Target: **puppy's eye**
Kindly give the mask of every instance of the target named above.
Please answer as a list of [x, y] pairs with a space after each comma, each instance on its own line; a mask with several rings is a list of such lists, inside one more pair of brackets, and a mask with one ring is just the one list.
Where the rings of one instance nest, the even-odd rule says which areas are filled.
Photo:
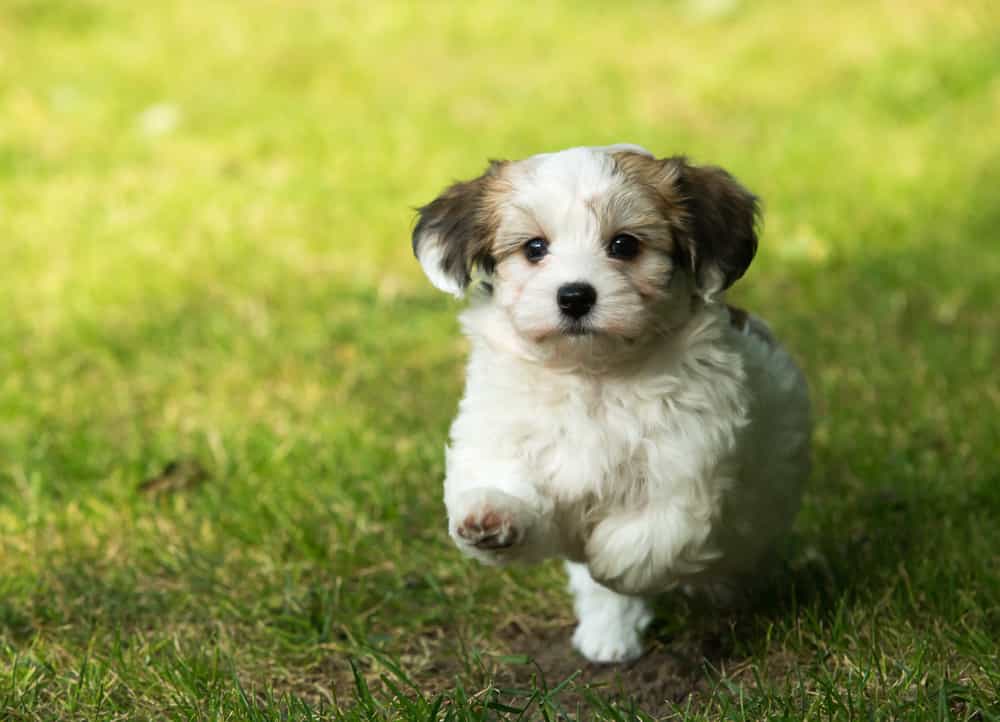
[[523, 248], [527, 260], [532, 263], [537, 263], [548, 254], [548, 243], [545, 239], [539, 238], [533, 238], [526, 242]]
[[629, 234], [619, 234], [612, 239], [608, 247], [608, 255], [613, 258], [624, 260], [628, 260], [634, 258], [638, 255], [640, 245], [637, 238]]

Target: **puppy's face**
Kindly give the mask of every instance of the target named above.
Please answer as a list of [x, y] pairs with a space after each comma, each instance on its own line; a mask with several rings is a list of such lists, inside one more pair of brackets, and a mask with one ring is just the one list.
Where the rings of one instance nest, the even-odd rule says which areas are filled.
[[413, 237], [414, 251], [434, 284], [460, 296], [478, 268], [491, 292], [491, 302], [506, 314], [516, 334], [530, 343], [594, 348], [596, 342], [634, 342], [672, 327], [691, 310], [693, 296], [708, 298], [729, 286], [746, 270], [756, 250], [756, 199], [722, 169], [690, 166], [683, 158], [656, 159], [635, 145], [600, 148], [579, 148], [513, 162], [494, 162], [480, 178], [454, 185], [422, 209]]

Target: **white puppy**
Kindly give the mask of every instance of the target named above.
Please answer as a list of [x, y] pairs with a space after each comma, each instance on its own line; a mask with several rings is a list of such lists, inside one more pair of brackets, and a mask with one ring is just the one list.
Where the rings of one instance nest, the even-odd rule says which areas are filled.
[[493, 162], [481, 178], [453, 185], [421, 209], [412, 248], [433, 284], [459, 296], [473, 284], [472, 302], [460, 319], [471, 344], [466, 392], [451, 430], [444, 492], [451, 536], [462, 551], [488, 564], [565, 558], [579, 623], [572, 641], [592, 662], [624, 661], [642, 654], [642, 633], [652, 617], [645, 597], [678, 586], [716, 590], [743, 586], [793, 520], [809, 465], [809, 405], [805, 378], [760, 320], [724, 305], [720, 294], [744, 273], [756, 252], [757, 199], [722, 168], [690, 165], [682, 156], [658, 159], [636, 145], [570, 149], [514, 162]]

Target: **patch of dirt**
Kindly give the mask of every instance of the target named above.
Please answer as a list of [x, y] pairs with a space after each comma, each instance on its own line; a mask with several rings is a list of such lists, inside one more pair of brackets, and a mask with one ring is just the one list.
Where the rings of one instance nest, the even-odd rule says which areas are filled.
[[696, 698], [709, 693], [715, 682], [716, 673], [732, 678], [750, 665], [733, 658], [723, 635], [716, 631], [694, 630], [683, 638], [659, 639], [652, 635], [642, 658], [627, 664], [596, 664], [588, 662], [573, 649], [571, 642], [574, 623], [567, 619], [542, 622], [518, 618], [506, 622], [490, 635], [470, 645], [480, 650], [474, 657], [478, 666], [463, 665], [460, 654], [447, 654], [442, 648], [409, 657], [415, 681], [431, 696], [453, 690], [458, 678], [470, 693], [491, 686], [501, 691], [500, 700], [515, 707], [522, 707], [529, 700], [525, 690], [540, 689], [552, 690], [570, 680], [555, 696], [558, 706], [574, 717], [586, 718], [592, 708], [587, 702], [588, 695], [595, 694], [616, 705], [624, 712], [634, 708], [656, 717], [669, 713], [675, 705], [684, 705], [692, 695]]
[[544, 686], [551, 688], [575, 674], [573, 681], [559, 697], [560, 704], [572, 710], [584, 702], [584, 690], [590, 688], [615, 701], [633, 700], [639, 709], [654, 714], [672, 703], [681, 704], [693, 693], [704, 690], [709, 683], [705, 676], [704, 660], [715, 655], [716, 641], [675, 640], [667, 643], [655, 639], [642, 657], [628, 664], [596, 664], [588, 662], [573, 649], [571, 642], [573, 624], [531, 630], [521, 630], [510, 625], [498, 631], [497, 635], [520, 653], [531, 658], [534, 664], [506, 665], [497, 669], [494, 678], [497, 686], [527, 687], [541, 674]]
[[[399, 677], [376, 653], [353, 656], [358, 669], [376, 698], [387, 701], [393, 697], [392, 684], [410, 695], [412, 683], [429, 700], [441, 694], [450, 699], [460, 683], [467, 699], [491, 700], [517, 709], [526, 706], [536, 690], [551, 691], [559, 710], [578, 720], [595, 716], [592, 700], [597, 699], [598, 713], [609, 703], [617, 709], [615, 715], [630, 719], [639, 710], [656, 719], [672, 718], [680, 708], [702, 709], [731, 684], [753, 689], [760, 679], [780, 681], [810, 661], [779, 644], [748, 659], [737, 647], [767, 634], [767, 618], [782, 614], [791, 596], [785, 591], [727, 611], [695, 600], [666, 599], [656, 606], [656, 620], [646, 636], [646, 653], [633, 663], [604, 665], [589, 663], [572, 648], [571, 638], [575, 623], [570, 607], [549, 610], [550, 617], [519, 612], [500, 613], [496, 628], [458, 619], [439, 627], [426, 628], [405, 638], [386, 629], [387, 648], [410, 683], [385, 682]], [[323, 662], [324, 686], [332, 684], [340, 703], [353, 703], [354, 683], [346, 655]], [[536, 698], [531, 709], [538, 711]]]
[[[442, 693], [450, 698], [460, 681], [468, 699], [499, 693], [495, 700], [518, 709], [528, 704], [533, 690], [559, 690], [553, 697], [559, 709], [574, 719], [590, 719], [596, 714], [587, 697], [597, 697], [615, 706], [626, 719], [639, 710], [656, 719], [667, 718], [690, 703], [695, 710], [708, 701], [721, 678], [750, 687], [757, 683], [750, 667], [755, 664], [767, 678], [781, 678], [803, 661], [785, 650], [774, 650], [765, 658], [743, 659], [732, 650], [734, 620], [721, 615], [711, 624], [698, 624], [675, 637], [649, 635], [645, 655], [632, 663], [600, 665], [587, 662], [570, 644], [574, 623], [568, 618], [545, 620], [509, 618], [490, 634], [469, 639], [458, 628], [429, 630], [406, 641], [406, 651], [398, 657], [401, 670], [428, 700]], [[331, 655], [304, 675], [293, 691], [307, 699], [350, 706], [355, 703], [355, 683], [347, 655]], [[388, 701], [394, 693], [383, 679], [387, 678], [407, 695], [413, 691], [374, 655], [355, 655], [355, 666], [376, 699]]]

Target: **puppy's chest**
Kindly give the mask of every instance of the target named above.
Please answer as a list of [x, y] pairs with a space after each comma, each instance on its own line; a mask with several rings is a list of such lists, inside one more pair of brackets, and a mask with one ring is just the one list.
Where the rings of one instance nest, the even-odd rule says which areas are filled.
[[523, 455], [537, 477], [535, 481], [549, 496], [565, 502], [574, 502], [593, 497], [607, 500], [624, 495], [632, 496], [642, 488], [651, 472], [648, 448], [669, 443], [676, 430], [662, 395], [620, 387], [595, 384], [588, 387], [558, 390], [539, 405], [527, 426], [532, 430], [523, 437]]

